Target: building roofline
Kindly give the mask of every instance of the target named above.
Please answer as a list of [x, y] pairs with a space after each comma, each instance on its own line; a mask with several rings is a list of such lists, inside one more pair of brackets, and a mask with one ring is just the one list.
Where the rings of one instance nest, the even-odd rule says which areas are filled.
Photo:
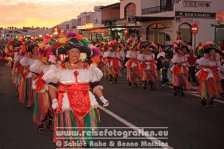
[[117, 5], [121, 6], [120, 5], [120, 2], [112, 4], [105, 6], [101, 6], [100, 9], [103, 9], [113, 7]]

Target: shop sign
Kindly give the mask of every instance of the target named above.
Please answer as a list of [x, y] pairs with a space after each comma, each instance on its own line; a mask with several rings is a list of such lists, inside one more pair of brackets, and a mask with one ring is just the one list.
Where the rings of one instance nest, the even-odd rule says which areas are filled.
[[84, 29], [89, 29], [93, 28], [93, 23], [88, 23], [86, 24], [81, 26], [77, 26], [78, 31], [79, 30]]
[[216, 18], [216, 14], [215, 13], [211, 13], [199, 12], [188, 12], [176, 11], [175, 14], [176, 17], [180, 17], [193, 18], [198, 18], [211, 19], [215, 19]]
[[120, 19], [122, 20], [117, 20], [115, 24], [118, 25], [124, 25], [128, 23], [128, 20], [126, 19]]
[[209, 1], [192, 1], [188, 0], [183, 2], [184, 7], [196, 7], [197, 8], [202, 7], [206, 7], [207, 8], [211, 6], [211, 2]]

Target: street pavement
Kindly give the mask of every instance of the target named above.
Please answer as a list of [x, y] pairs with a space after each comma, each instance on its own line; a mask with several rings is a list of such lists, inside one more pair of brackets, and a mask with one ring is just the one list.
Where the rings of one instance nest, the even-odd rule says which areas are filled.
[[[152, 92], [143, 91], [140, 87], [134, 87], [129, 90], [127, 82], [124, 77], [119, 79], [117, 84], [111, 84], [106, 80], [101, 81], [104, 87], [105, 96], [110, 102], [110, 106], [106, 109], [101, 110], [101, 127], [123, 127], [135, 125], [139, 128], [144, 127], [168, 127], [168, 143], [170, 147], [177, 149], [224, 149], [224, 103], [222, 99], [218, 99], [219, 102], [216, 101], [214, 107], [206, 108], [200, 106], [200, 98], [189, 94], [181, 98], [173, 96], [171, 87], [158, 85], [158, 91]], [[32, 121], [33, 109], [26, 109], [24, 104], [19, 103], [15, 88], [12, 82], [10, 74], [10, 68], [0, 67], [0, 127], [1, 131], [0, 140], [0, 149], [55, 149], [56, 147], [52, 142], [52, 132], [45, 128], [45, 134], [38, 134], [36, 125]]]

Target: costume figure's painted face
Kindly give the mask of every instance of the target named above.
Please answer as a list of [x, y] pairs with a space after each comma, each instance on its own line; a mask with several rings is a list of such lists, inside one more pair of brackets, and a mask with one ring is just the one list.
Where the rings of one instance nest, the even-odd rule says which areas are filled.
[[36, 56], [40, 55], [39, 54], [39, 48], [40, 47], [36, 46], [32, 49], [32, 54]]
[[147, 45], [144, 49], [143, 53], [146, 54], [152, 54], [153, 53], [153, 49], [148, 46]]
[[79, 60], [80, 58], [80, 53], [79, 49], [75, 48], [73, 48], [68, 51], [68, 56], [70, 60]]
[[216, 56], [216, 52], [215, 49], [211, 49], [209, 52], [209, 54], [211, 57], [215, 57]]
[[177, 53], [180, 55], [184, 55], [185, 54], [183, 50], [177, 50]]

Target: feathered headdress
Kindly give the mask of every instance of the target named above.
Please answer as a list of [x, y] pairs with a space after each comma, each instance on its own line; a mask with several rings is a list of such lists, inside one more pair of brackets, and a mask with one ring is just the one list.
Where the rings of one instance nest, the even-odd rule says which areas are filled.
[[154, 42], [150, 41], [149, 42], [149, 47], [153, 49], [154, 50], [158, 50], [158, 44], [157, 46]]
[[178, 53], [183, 52], [184, 46], [184, 42], [181, 40], [177, 40], [173, 42], [173, 49], [175, 53]]
[[209, 53], [210, 51], [210, 50], [214, 49], [217, 53], [218, 51], [218, 49], [217, 44], [216, 44], [213, 42], [211, 41], [209, 41], [205, 43], [202, 45], [202, 48], [204, 53]]
[[[55, 50], [56, 55], [63, 54], [67, 54], [67, 53], [70, 49], [75, 48], [79, 49], [80, 53], [80, 57], [82, 61], [86, 61], [90, 59], [90, 58], [93, 54], [93, 53], [90, 47], [90, 42], [87, 40], [83, 39], [81, 35], [77, 33], [73, 32], [70, 32], [66, 34], [64, 39], [61, 41], [60, 46], [58, 44], [56, 51]], [[66, 41], [65, 43], [63, 42]]]

